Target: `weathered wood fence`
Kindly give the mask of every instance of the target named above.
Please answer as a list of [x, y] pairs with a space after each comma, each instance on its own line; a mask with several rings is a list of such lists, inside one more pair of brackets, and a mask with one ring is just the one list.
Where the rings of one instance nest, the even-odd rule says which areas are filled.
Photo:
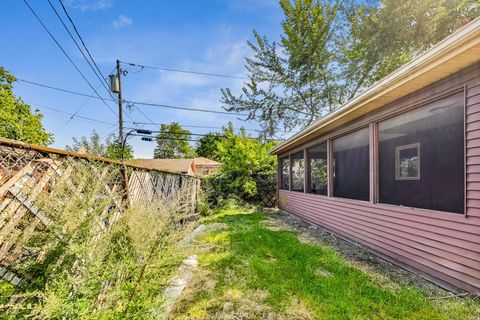
[[[102, 206], [98, 219], [100, 227], [106, 227], [120, 217], [127, 206], [138, 202], [147, 205], [156, 201], [177, 201], [179, 213], [189, 214], [195, 211], [200, 191], [200, 180], [196, 177], [148, 169], [132, 165], [123, 166], [117, 161], [27, 144], [16, 141], [0, 138], [0, 279], [4, 279], [17, 286], [27, 277], [15, 268], [16, 263], [31, 254], [22, 244], [35, 234], [35, 231], [49, 226], [55, 218], [55, 215], [78, 202], [87, 191], [95, 183], [97, 200], [93, 205]], [[49, 208], [41, 204], [47, 200], [55, 202], [60, 209], [55, 213], [41, 208]], [[56, 194], [58, 184], [64, 185], [68, 193]]]

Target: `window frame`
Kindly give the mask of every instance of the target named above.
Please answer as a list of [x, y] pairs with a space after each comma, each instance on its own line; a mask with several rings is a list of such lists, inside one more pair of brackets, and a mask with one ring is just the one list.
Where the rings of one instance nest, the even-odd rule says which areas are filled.
[[362, 203], [367, 203], [372, 202], [371, 193], [372, 182], [369, 175], [369, 199], [367, 200], [356, 199], [343, 197], [335, 196], [334, 188], [335, 184], [335, 171], [334, 150], [333, 148], [334, 144], [334, 140], [338, 139], [361, 130], [368, 129], [368, 133], [369, 163], [369, 171], [373, 163], [372, 162], [371, 151], [372, 147], [371, 142], [372, 142], [371, 137], [372, 133], [370, 129], [370, 123], [373, 121], [369, 121], [368, 123], [353, 127], [350, 129], [337, 135], [333, 135], [328, 139], [330, 145], [329, 149], [330, 153], [328, 160], [330, 164], [329, 173], [331, 175], [331, 179], [329, 179], [329, 183], [331, 183], [331, 187], [329, 189], [329, 197], [336, 199], [351, 201], [358, 201]]
[[[291, 177], [290, 179], [291, 172], [291, 168], [290, 157], [291, 156], [287, 155], [279, 158], [279, 164], [278, 162], [280, 179], [279, 188], [281, 190], [287, 190], [287, 191], [291, 190]], [[283, 166], [283, 162], [284, 160], [288, 160], [288, 170], [287, 174], [288, 188], [283, 188], [284, 177]]]
[[[330, 145], [329, 138], [313, 145], [304, 148], [305, 154], [305, 193], [314, 195], [316, 196], [331, 197], [330, 192], [330, 178], [331, 174], [330, 169], [330, 153], [329, 143]], [[310, 174], [310, 158], [308, 155], [308, 150], [322, 145], [325, 144], [326, 148], [326, 158], [327, 188], [327, 193], [323, 194], [311, 193], [310, 190], [311, 177]]]
[[[306, 164], [305, 153], [305, 149], [300, 150], [300, 151], [292, 153], [289, 155], [290, 163], [290, 170], [289, 174], [290, 178], [290, 189], [288, 190], [295, 192], [305, 193], [306, 172]], [[303, 180], [302, 189], [294, 189], [293, 168], [293, 163], [296, 155], [301, 155], [301, 158], [296, 158], [303, 160]]]
[[[467, 127], [466, 123], [467, 113], [467, 86], [462, 84], [451, 87], [437, 93], [427, 94], [426, 98], [417, 97], [410, 102], [394, 102], [391, 107], [392, 111], [384, 108], [379, 109], [361, 119], [343, 128], [337, 133], [331, 132], [321, 136], [320, 137], [297, 147], [279, 156], [279, 159], [288, 158], [293, 154], [300, 152], [327, 142], [327, 185], [328, 191], [326, 196], [305, 192], [312, 196], [326, 197], [341, 201], [368, 203], [375, 207], [398, 208], [409, 210], [410, 214], [417, 214], [428, 213], [459, 216], [463, 214], [458, 213], [422, 208], [396, 205], [379, 202], [379, 156], [378, 152], [379, 144], [379, 123], [383, 121], [419, 108], [431, 103], [461, 92], [463, 93], [463, 113], [464, 115], [463, 128], [464, 137], [463, 142], [464, 157], [463, 155], [464, 179], [464, 215], [466, 218], [468, 214], [467, 207], [467, 160], [466, 156], [467, 150]], [[370, 150], [369, 154], [370, 168], [370, 201], [337, 197], [333, 195], [333, 140], [365, 128], [370, 128], [369, 133], [369, 146]], [[307, 175], [308, 157], [305, 157], [305, 179], [308, 179]]]
[[[454, 87], [425, 99], [408, 104], [399, 108], [393, 112], [373, 118], [367, 123], [373, 123], [375, 127], [375, 149], [376, 149], [374, 161], [375, 165], [374, 194], [374, 200], [373, 204], [378, 207], [401, 208], [412, 210], [412, 213], [421, 212], [459, 216], [462, 215], [466, 218], [468, 216], [467, 207], [467, 108], [467, 85], [463, 85]], [[395, 117], [420, 108], [435, 102], [459, 93], [463, 93], [463, 132], [464, 136], [463, 141], [463, 147], [464, 153], [463, 157], [464, 179], [464, 214], [447, 211], [443, 211], [432, 209], [414, 207], [383, 203], [379, 201], [380, 197], [379, 182], [379, 156], [378, 152], [379, 142], [379, 126], [380, 122], [391, 119]]]
[[[421, 152], [420, 143], [418, 142], [416, 143], [398, 146], [395, 147], [395, 180], [400, 181], [404, 181], [421, 180]], [[416, 176], [412, 176], [404, 177], [400, 175], [401, 167], [400, 168], [401, 163], [400, 156], [400, 151], [410, 149], [414, 149], [415, 147], [417, 151], [418, 163], [418, 171]]]

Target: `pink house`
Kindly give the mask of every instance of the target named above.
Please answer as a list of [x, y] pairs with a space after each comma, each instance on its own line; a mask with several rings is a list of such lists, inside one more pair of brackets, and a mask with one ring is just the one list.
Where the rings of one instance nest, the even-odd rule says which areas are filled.
[[293, 136], [272, 151], [279, 159], [278, 181], [279, 207], [307, 221], [321, 226], [343, 237], [365, 245], [377, 254], [449, 289], [480, 293], [480, 19], [476, 19], [431, 49], [377, 83], [336, 111]]

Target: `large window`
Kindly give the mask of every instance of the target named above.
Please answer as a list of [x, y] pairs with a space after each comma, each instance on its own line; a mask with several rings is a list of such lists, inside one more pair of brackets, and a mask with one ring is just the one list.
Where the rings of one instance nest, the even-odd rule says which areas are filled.
[[365, 128], [333, 140], [333, 146], [334, 186], [333, 195], [336, 197], [355, 199], [369, 201], [369, 195], [369, 129]]
[[464, 120], [463, 93], [459, 93], [379, 123], [379, 201], [383, 203], [461, 213], [464, 213]]
[[289, 179], [289, 172], [290, 162], [288, 157], [286, 158], [281, 158], [280, 161], [281, 176], [280, 177], [281, 186], [280, 184], [281, 189], [285, 190], [289, 190], [289, 184], [290, 186]]
[[328, 176], [327, 173], [327, 144], [323, 142], [323, 144], [313, 147], [307, 150], [307, 157], [308, 161], [307, 168], [307, 192], [315, 194], [327, 195]]
[[303, 192], [304, 190], [305, 168], [304, 157], [303, 151], [302, 151], [291, 156], [292, 162], [292, 191], [298, 191]]

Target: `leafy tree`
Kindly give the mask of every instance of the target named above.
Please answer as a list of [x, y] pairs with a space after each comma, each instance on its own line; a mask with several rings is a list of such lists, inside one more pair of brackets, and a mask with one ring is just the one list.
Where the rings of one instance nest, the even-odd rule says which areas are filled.
[[15, 97], [12, 90], [13, 84], [16, 80], [14, 76], [10, 75], [6, 70], [0, 67], [0, 136], [7, 138], [24, 141], [24, 142], [45, 145], [49, 144], [53, 142], [53, 135], [47, 132], [43, 126], [41, 121], [44, 116], [38, 110], [32, 111], [29, 105], [24, 103], [21, 98]]
[[[89, 137], [73, 138], [74, 142], [72, 146], [67, 146], [66, 149], [70, 151], [85, 153], [90, 155], [102, 157], [119, 160], [122, 158], [122, 149], [118, 142], [116, 138], [113, 134], [107, 137], [103, 143], [100, 136], [94, 129]], [[128, 144], [126, 144], [124, 152], [124, 160], [133, 159], [133, 151], [132, 147]]]
[[223, 133], [224, 138], [220, 139], [216, 144], [217, 148], [215, 154], [217, 161], [221, 162], [222, 166], [217, 174], [207, 178], [211, 180], [210, 184], [215, 190], [217, 197], [225, 197], [231, 194], [235, 194], [248, 201], [259, 201], [262, 191], [267, 190], [269, 191], [275, 188], [276, 180], [276, 157], [268, 153], [273, 147], [275, 143], [271, 142], [264, 143], [261, 139], [254, 138], [247, 134], [244, 128], [240, 128], [240, 134], [235, 134], [233, 126], [230, 122], [228, 127], [224, 128]]
[[222, 101], [226, 106], [226, 110], [238, 112], [249, 112], [248, 120], [259, 120], [268, 136], [273, 136], [275, 132], [282, 125], [287, 130], [309, 123], [318, 118], [323, 112], [330, 111], [340, 102], [337, 77], [332, 70], [335, 58], [331, 40], [334, 36], [338, 5], [319, 1], [308, 0], [296, 1], [294, 5], [287, 0], [281, 0], [280, 4], [286, 17], [282, 23], [283, 33], [279, 42], [271, 41], [254, 31], [255, 42], [247, 41], [253, 52], [253, 58], [246, 58], [246, 68], [249, 74], [249, 81], [243, 89], [240, 96], [234, 96], [230, 89], [222, 89]]
[[154, 158], [187, 158], [194, 157], [194, 149], [190, 146], [189, 141], [191, 138], [191, 132], [182, 128], [177, 122], [173, 122], [169, 125], [162, 124], [160, 128], [160, 132], [156, 138], [157, 145], [154, 151]]
[[214, 160], [218, 160], [216, 153], [217, 149], [217, 143], [225, 138], [224, 137], [221, 133], [210, 133], [212, 132], [208, 133], [204, 136], [200, 138], [197, 144], [195, 152], [196, 152], [197, 156], [199, 156]]
[[248, 112], [248, 119], [260, 121], [265, 134], [272, 136], [281, 128], [287, 132], [308, 125], [342, 105], [367, 87], [418, 55], [476, 17], [480, 15], [480, 2], [476, 0], [404, 0], [357, 1], [345, 0], [332, 1], [322, 0], [279, 0], [285, 16], [282, 22], [283, 33], [278, 41], [271, 41], [254, 31], [254, 41], [248, 42], [254, 57], [246, 58], [245, 64], [249, 79], [239, 95], [234, 95], [229, 88], [222, 89], [222, 101], [226, 110], [237, 112]]
[[461, 27], [480, 15], [480, 2], [473, 0], [452, 1], [448, 0], [407, 0], [403, 1], [389, 0], [382, 0], [376, 6], [368, 5], [356, 5], [348, 7], [345, 14], [347, 22], [348, 30], [339, 42], [339, 49], [342, 53], [338, 62], [344, 66], [343, 78], [346, 82], [346, 87], [349, 92], [348, 99], [352, 98], [357, 92], [381, 79], [434, 45]]

